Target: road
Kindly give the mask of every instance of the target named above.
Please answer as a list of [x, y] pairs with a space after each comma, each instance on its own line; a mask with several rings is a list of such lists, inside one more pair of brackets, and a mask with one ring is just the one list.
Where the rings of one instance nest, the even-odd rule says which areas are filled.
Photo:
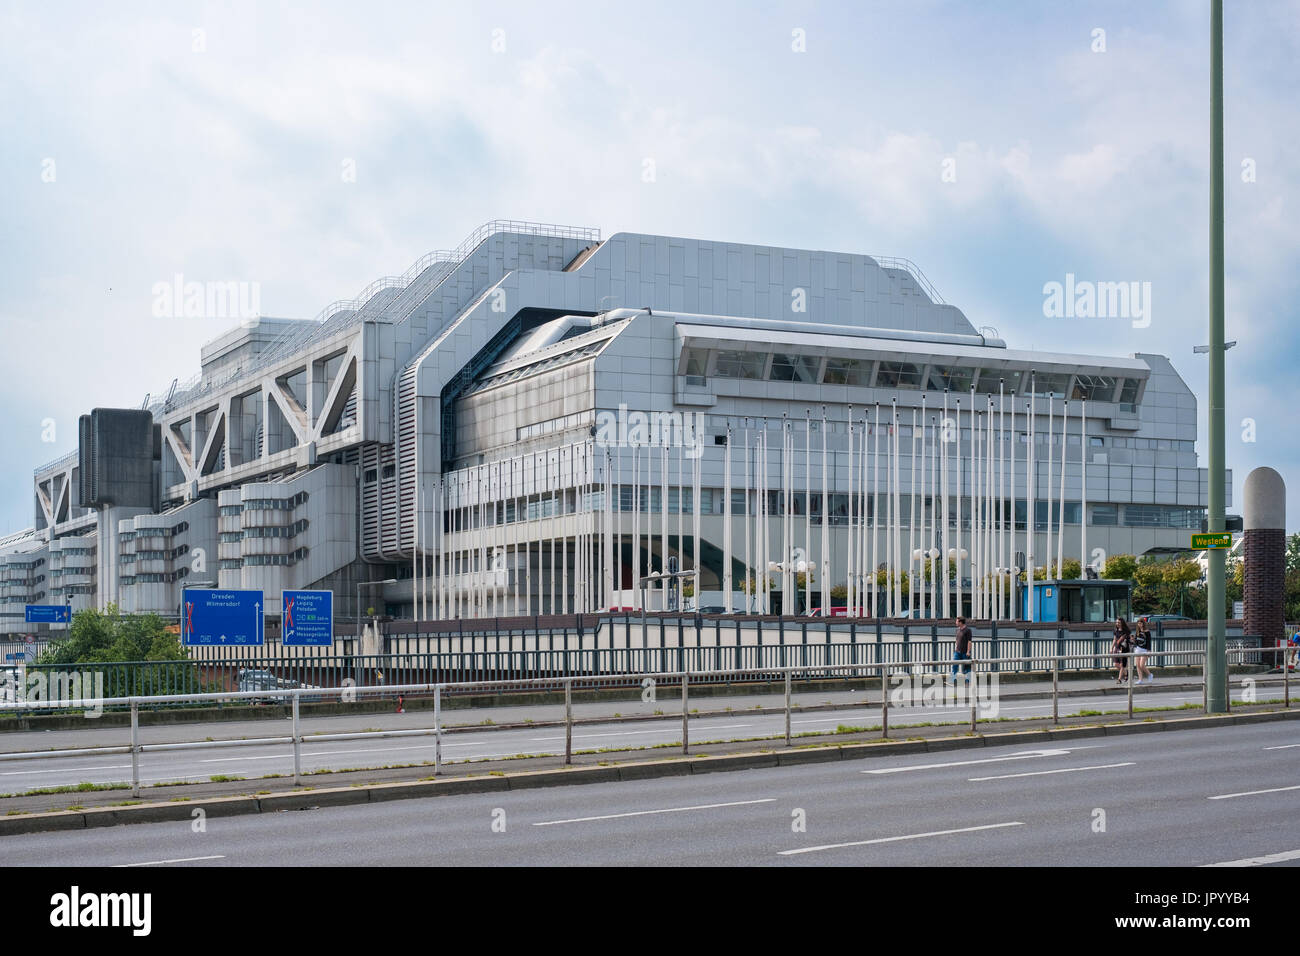
[[1285, 867], [1300, 864], [1300, 837], [1293, 824], [1300, 807], [1300, 744], [1290, 723], [1272, 723], [1166, 734], [1068, 741], [1051, 748], [999, 748], [618, 783], [437, 798], [207, 820], [204, 833], [183, 822], [4, 837], [5, 865], [40, 865], [75, 860], [84, 866], [176, 864], [206, 866], [444, 864], [498, 866], [523, 865], [910, 865], [1194, 866], [1260, 859]]
[[[292, 773], [292, 751], [289, 743], [251, 744], [215, 749], [144, 752], [141, 757], [141, 782], [146, 786], [157, 783], [207, 781], [214, 777], [254, 778]], [[0, 761], [0, 793], [11, 794], [52, 787], [130, 782], [131, 761], [127, 753]], [[342, 741], [306, 740], [302, 750], [302, 771], [359, 769], [433, 762], [435, 745], [431, 736]], [[526, 727], [494, 730], [462, 729], [443, 738], [443, 760], [454, 762], [564, 752], [563, 727]], [[664, 719], [584, 724], [574, 728], [573, 750], [632, 749], [681, 741], [681, 714], [671, 715], [675, 702], [664, 702]], [[745, 713], [749, 700], [777, 707], [780, 697], [736, 699], [734, 714], [691, 719], [690, 731], [693, 744], [785, 734], [783, 714]], [[145, 743], [220, 738], [287, 736], [291, 732], [288, 720], [265, 720], [238, 724], [176, 725], [148, 728]], [[129, 732], [120, 727], [100, 730], [55, 731], [12, 735], [20, 740], [0, 739], [6, 751], [129, 744]], [[401, 715], [335, 717], [303, 722], [305, 733], [432, 727], [432, 715], [425, 710]], [[797, 713], [792, 718], [792, 733], [833, 732], [839, 725], [870, 726], [881, 722], [879, 706], [863, 706], [843, 710]], [[890, 729], [925, 722], [963, 724], [969, 720], [969, 706], [929, 706], [922, 708], [890, 708]], [[1062, 698], [1062, 717], [1088, 710], [1124, 712], [1123, 696]], [[1017, 699], [1009, 694], [999, 704], [1000, 717], [1051, 716], [1051, 700]], [[1136, 706], [1176, 706], [1202, 701], [1200, 693], [1183, 691], [1160, 692], [1156, 690], [1137, 697]], [[496, 708], [513, 721], [561, 719], [562, 707]], [[804, 695], [804, 703], [852, 699], [853, 693]], [[623, 704], [590, 704], [585, 712], [610, 715]], [[706, 709], [725, 706], [719, 698], [699, 701]], [[465, 719], [470, 712], [453, 712], [453, 719]]]

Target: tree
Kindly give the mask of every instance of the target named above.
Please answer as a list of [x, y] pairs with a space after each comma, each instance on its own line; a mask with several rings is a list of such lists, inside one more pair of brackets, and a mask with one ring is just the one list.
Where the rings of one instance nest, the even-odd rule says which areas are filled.
[[102, 610], [89, 609], [75, 613], [66, 639], [50, 645], [37, 661], [36, 665], [49, 665], [51, 669], [70, 668], [104, 674], [104, 695], [112, 697], [157, 693], [161, 689], [203, 691], [197, 662], [190, 660], [178, 634], [169, 632], [163, 620], [155, 614], [121, 615], [114, 604]]
[[1296, 572], [1300, 571], [1300, 532], [1291, 534], [1287, 539], [1286, 547], [1285, 568], [1287, 573]]
[[178, 634], [169, 633], [163, 620], [157, 614], [137, 615], [120, 615], [115, 605], [110, 605], [103, 611], [90, 609], [78, 612], [74, 615], [67, 640], [52, 643], [36, 663], [56, 665], [140, 661], [166, 661], [189, 660]]
[[1138, 560], [1132, 555], [1128, 554], [1110, 555], [1106, 561], [1102, 571], [1102, 576], [1107, 579], [1118, 580], [1132, 580], [1135, 575]]

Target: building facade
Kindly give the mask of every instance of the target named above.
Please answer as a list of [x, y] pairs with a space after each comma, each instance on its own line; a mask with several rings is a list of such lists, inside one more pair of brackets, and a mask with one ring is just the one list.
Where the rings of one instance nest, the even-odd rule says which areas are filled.
[[[1209, 481], [1196, 459], [1197, 401], [1165, 356], [1117, 357], [1018, 351], [944, 301], [913, 263], [885, 257], [747, 245], [511, 222], [492, 222], [453, 250], [436, 252], [309, 320], [263, 319], [233, 329], [202, 349], [200, 375], [145, 398], [146, 418], [85, 417], [78, 450], [36, 470], [34, 528], [0, 543], [0, 599], [11, 614], [25, 601], [176, 614], [183, 586], [262, 589], [272, 614], [283, 588], [330, 588], [339, 616], [353, 613], [358, 583], [398, 579], [361, 599], [400, 617], [421, 619], [571, 612], [672, 603], [790, 612], [839, 602], [830, 590], [846, 586], [851, 607], [897, 614], [918, 605], [1010, 617], [1012, 603], [988, 582], [1065, 558], [1093, 566], [1110, 553], [1180, 552], [1204, 515]], [[679, 571], [680, 590], [646, 577]], [[896, 595], [906, 573], [921, 586]], [[12, 615], [0, 627], [24, 629]]]

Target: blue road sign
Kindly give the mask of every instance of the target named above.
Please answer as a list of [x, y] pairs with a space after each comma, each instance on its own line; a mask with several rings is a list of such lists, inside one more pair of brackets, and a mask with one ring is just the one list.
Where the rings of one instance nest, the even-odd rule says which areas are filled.
[[70, 623], [70, 607], [66, 605], [25, 605], [25, 623]]
[[332, 590], [286, 590], [282, 592], [281, 643], [287, 646], [333, 646]]
[[264, 643], [263, 621], [264, 611], [262, 590], [186, 589], [183, 593], [182, 621], [184, 638], [183, 643], [188, 646], [237, 646], [260, 645]]

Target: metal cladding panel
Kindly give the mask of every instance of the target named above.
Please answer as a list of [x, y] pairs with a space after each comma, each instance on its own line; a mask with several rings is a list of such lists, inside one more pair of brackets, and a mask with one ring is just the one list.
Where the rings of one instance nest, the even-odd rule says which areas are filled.
[[154, 508], [154, 461], [158, 440], [152, 414], [146, 410], [110, 409], [100, 408], [81, 418], [79, 425], [79, 459], [82, 507], [122, 506]]

